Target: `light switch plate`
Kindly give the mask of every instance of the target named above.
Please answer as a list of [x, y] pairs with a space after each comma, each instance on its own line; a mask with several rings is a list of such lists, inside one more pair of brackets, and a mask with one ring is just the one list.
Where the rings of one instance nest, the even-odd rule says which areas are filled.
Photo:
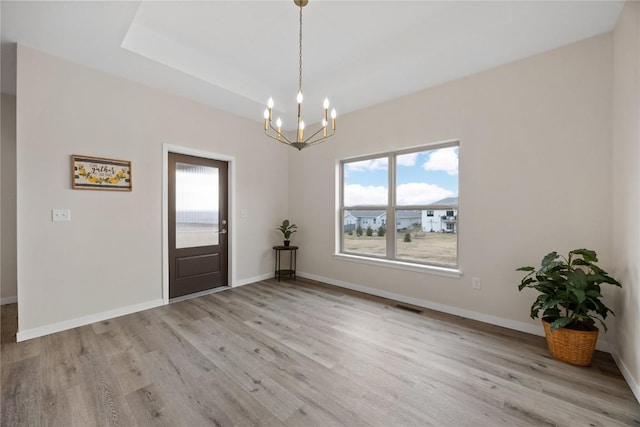
[[68, 209], [52, 209], [52, 221], [55, 222], [61, 222], [70, 221], [70, 210]]

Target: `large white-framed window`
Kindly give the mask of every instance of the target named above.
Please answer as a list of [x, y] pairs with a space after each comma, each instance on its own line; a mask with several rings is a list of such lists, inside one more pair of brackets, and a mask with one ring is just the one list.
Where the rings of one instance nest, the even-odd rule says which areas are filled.
[[379, 261], [411, 266], [440, 268], [456, 270], [458, 266], [459, 206], [458, 199], [459, 141], [450, 141], [420, 147], [342, 160], [339, 164], [339, 240], [339, 255], [351, 256], [371, 262]]

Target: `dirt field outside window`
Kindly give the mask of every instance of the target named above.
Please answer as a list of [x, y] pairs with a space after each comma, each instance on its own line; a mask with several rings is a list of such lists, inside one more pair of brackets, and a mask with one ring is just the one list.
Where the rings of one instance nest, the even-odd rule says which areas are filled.
[[[411, 232], [411, 242], [404, 242], [404, 232], [398, 231], [396, 239], [397, 254], [396, 259], [448, 266], [452, 267], [457, 265], [457, 234], [452, 233], [430, 232]], [[384, 256], [386, 253], [386, 237], [370, 236], [362, 235], [364, 236], [357, 237], [354, 231], [353, 235], [344, 234], [344, 251], [347, 252]]]

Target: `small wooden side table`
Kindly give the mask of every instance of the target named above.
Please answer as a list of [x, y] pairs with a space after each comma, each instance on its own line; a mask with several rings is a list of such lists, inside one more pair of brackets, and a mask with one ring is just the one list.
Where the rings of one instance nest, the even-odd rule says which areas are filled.
[[[280, 245], [272, 247], [275, 252], [275, 277], [279, 282], [283, 276], [289, 277], [293, 277], [294, 280], [296, 280], [296, 258], [297, 254], [298, 246], [287, 246]], [[289, 252], [290, 255], [289, 260], [289, 269], [283, 269], [281, 263], [281, 256], [282, 252]]]

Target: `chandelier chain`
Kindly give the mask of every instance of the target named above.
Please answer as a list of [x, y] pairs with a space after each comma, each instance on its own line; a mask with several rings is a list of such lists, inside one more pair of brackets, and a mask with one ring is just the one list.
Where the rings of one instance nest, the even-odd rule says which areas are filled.
[[302, 90], [302, 6], [300, 6], [299, 11], [299, 86], [298, 88], [300, 93]]

